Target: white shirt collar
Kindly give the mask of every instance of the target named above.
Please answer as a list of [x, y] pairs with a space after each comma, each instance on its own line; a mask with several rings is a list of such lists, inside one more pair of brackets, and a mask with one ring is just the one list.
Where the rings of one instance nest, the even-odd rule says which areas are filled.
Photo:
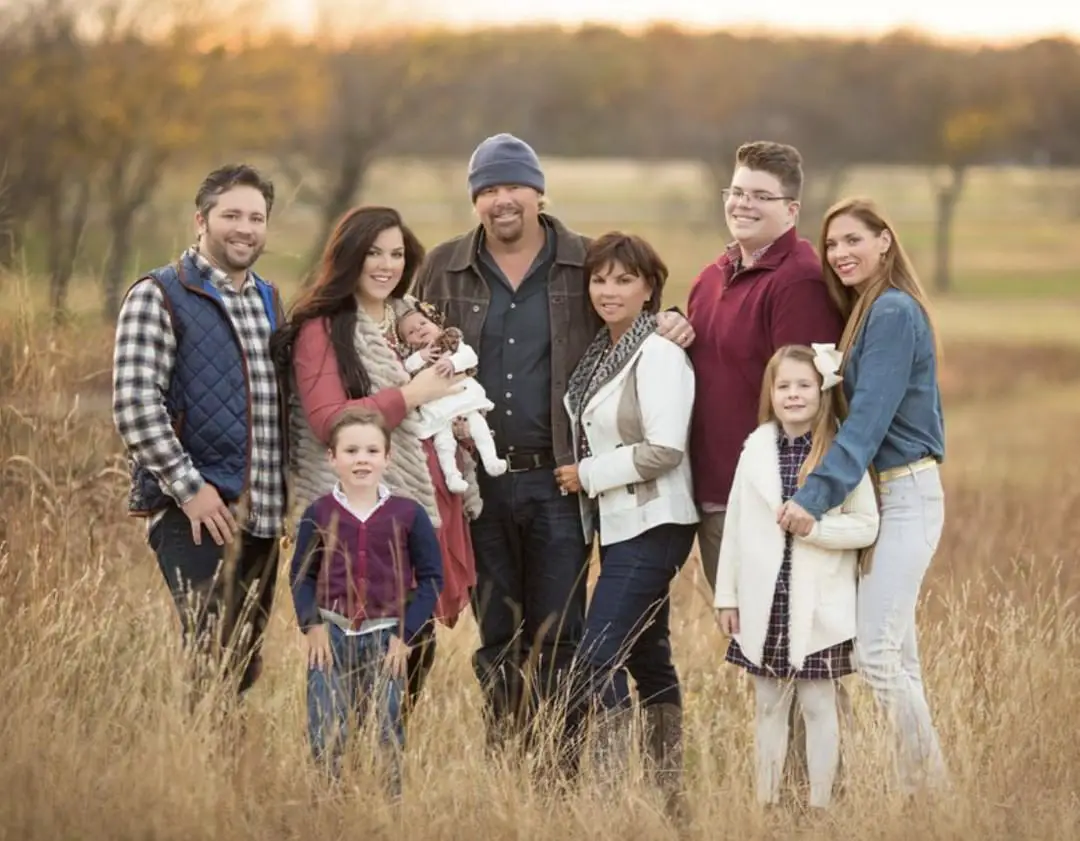
[[365, 521], [379, 508], [384, 504], [391, 494], [389, 487], [382, 483], [377, 486], [377, 502], [371, 509], [366, 512], [362, 512], [353, 507], [349, 502], [340, 482], [336, 482], [333, 489], [333, 496], [342, 506], [360, 520]]

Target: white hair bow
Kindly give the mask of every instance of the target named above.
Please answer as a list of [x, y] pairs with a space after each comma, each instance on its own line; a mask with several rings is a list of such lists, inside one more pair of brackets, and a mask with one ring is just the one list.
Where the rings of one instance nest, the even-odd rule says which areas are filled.
[[820, 390], [824, 391], [833, 387], [842, 381], [839, 371], [843, 358], [841, 352], [837, 350], [834, 343], [821, 344], [813, 342], [812, 347], [814, 354], [813, 364], [824, 380]]

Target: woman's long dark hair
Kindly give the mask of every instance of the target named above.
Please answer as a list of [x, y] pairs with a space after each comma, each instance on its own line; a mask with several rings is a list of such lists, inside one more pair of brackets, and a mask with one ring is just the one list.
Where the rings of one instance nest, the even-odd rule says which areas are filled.
[[315, 281], [304, 290], [295, 304], [287, 321], [280, 326], [271, 339], [271, 353], [282, 382], [289, 383], [293, 344], [300, 329], [308, 320], [326, 318], [329, 323], [330, 338], [345, 392], [350, 400], [368, 396], [371, 388], [370, 379], [355, 346], [358, 278], [366, 258], [376, 239], [385, 230], [395, 228], [401, 229], [404, 245], [404, 269], [401, 279], [392, 292], [391, 297], [402, 297], [407, 291], [424, 255], [424, 249], [417, 237], [404, 223], [398, 211], [388, 207], [368, 206], [352, 209], [343, 215], [336, 225], [325, 247]]

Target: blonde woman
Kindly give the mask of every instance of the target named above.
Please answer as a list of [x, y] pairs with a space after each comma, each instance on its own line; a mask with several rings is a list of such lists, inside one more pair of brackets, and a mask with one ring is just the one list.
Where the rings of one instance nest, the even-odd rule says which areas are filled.
[[849, 495], [868, 466], [877, 473], [882, 521], [871, 564], [859, 583], [857, 657], [860, 674], [869, 683], [894, 728], [902, 789], [911, 792], [921, 785], [945, 782], [945, 765], [923, 688], [917, 643], [915, 612], [922, 581], [938, 545], [944, 524], [944, 495], [938, 469], [944, 457], [943, 419], [938, 376], [938, 341], [925, 294], [893, 228], [872, 200], [852, 197], [833, 206], [825, 216], [821, 245], [825, 282], [848, 320], [839, 346], [845, 360], [841, 375], [850, 410], [825, 458], [781, 512], [780, 525], [797, 535], [807, 534], [824, 513]]

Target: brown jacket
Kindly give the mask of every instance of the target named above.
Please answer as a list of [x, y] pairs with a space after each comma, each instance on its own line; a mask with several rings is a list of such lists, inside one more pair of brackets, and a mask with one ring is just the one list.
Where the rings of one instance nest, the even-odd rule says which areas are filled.
[[[572, 372], [602, 324], [589, 299], [583, 264], [589, 238], [571, 231], [555, 218], [545, 214], [544, 219], [554, 227], [556, 235], [555, 263], [549, 277], [548, 287], [551, 333], [552, 392], [550, 397], [554, 455], [559, 466], [574, 463], [570, 424], [563, 406], [563, 397]], [[467, 343], [479, 351], [482, 330], [490, 300], [490, 293], [478, 264], [478, 241], [482, 228], [478, 226], [470, 232], [438, 245], [429, 252], [414, 281], [411, 291], [417, 298], [435, 306], [446, 316], [447, 324], [460, 327]]]

